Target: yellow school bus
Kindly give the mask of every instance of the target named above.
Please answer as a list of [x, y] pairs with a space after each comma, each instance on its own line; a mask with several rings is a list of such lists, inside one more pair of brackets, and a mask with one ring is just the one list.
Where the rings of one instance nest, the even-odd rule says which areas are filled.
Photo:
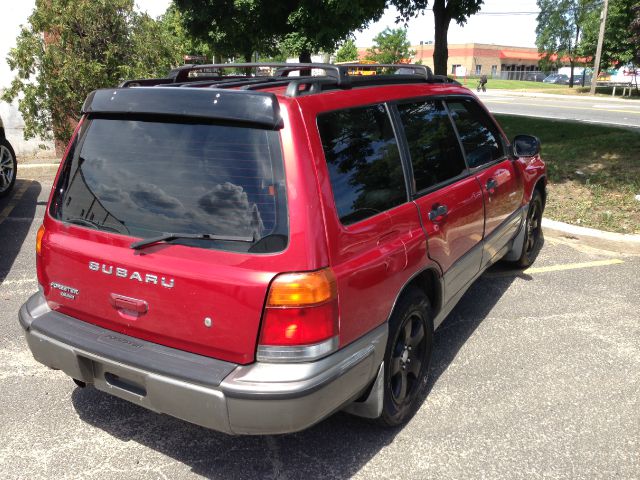
[[363, 64], [368, 65], [376, 65], [377, 62], [370, 60], [363, 60], [359, 61], [337, 62], [336, 65], [343, 65], [348, 66], [352, 65], [354, 66], [348, 69], [348, 75], [375, 75], [378, 73], [374, 67], [370, 69], [366, 67], [362, 67]]

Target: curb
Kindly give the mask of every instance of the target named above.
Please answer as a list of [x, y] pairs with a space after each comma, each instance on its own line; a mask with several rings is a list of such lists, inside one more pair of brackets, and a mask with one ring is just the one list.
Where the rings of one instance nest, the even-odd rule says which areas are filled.
[[56, 162], [58, 163], [33, 163], [19, 164], [18, 167], [18, 171], [26, 169], [45, 168], [58, 168], [60, 164], [60, 162]]
[[542, 225], [544, 232], [554, 236], [570, 240], [577, 241], [592, 247], [619, 253], [634, 254], [640, 254], [640, 235], [623, 234], [603, 231], [595, 229], [577, 226], [561, 222], [543, 218]]

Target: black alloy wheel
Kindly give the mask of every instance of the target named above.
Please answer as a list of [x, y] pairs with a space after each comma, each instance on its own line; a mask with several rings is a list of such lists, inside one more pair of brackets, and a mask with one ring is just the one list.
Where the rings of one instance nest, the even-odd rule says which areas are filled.
[[17, 163], [15, 154], [11, 146], [5, 139], [0, 140], [0, 197], [3, 197], [9, 194], [15, 184], [17, 171]]
[[389, 337], [385, 354], [384, 391], [384, 398], [383, 409], [379, 422], [385, 426], [397, 426], [408, 420], [415, 410], [420, 391], [426, 382], [433, 343], [433, 329], [428, 300], [425, 294], [417, 288], [412, 288], [403, 294], [397, 304], [389, 324]]

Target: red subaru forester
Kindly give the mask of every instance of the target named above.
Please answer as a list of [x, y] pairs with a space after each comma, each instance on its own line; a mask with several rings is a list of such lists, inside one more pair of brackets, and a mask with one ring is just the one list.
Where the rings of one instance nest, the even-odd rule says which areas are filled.
[[520, 134], [510, 143], [489, 113], [469, 90], [418, 65], [376, 66], [378, 75], [349, 76], [350, 66], [316, 64], [272, 65], [272, 76], [223, 75], [223, 68], [261, 68], [265, 65], [182, 66], [165, 79], [129, 80], [120, 87], [92, 92], [83, 106], [83, 117], [63, 159], [37, 239], [37, 270], [40, 289], [20, 309], [19, 318], [34, 358], [50, 367], [64, 371], [81, 386], [88, 385], [156, 411], [224, 432], [236, 434], [272, 434], [303, 430], [340, 409], [394, 426], [406, 421], [416, 408], [428, 373], [434, 332], [474, 280], [500, 258], [526, 267], [538, 251], [546, 192], [546, 173], [537, 138]]

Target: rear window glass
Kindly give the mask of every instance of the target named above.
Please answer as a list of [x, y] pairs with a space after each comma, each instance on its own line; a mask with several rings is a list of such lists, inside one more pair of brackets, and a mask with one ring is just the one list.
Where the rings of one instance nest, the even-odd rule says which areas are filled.
[[85, 224], [98, 229], [148, 239], [167, 233], [206, 234], [249, 238], [253, 241], [192, 240], [180, 239], [174, 242], [209, 248], [266, 253], [284, 249], [287, 243], [288, 220], [282, 157], [278, 132], [256, 128], [200, 123], [179, 123], [130, 119], [112, 119], [98, 118], [90, 121], [73, 152], [71, 163], [58, 191], [60, 198], [53, 213], [59, 220]]
[[367, 107], [336, 111], [320, 115], [317, 120], [328, 169], [338, 216], [344, 225], [351, 224], [392, 208], [407, 201], [407, 195], [403, 171], [399, 151], [390, 120], [383, 104]]

